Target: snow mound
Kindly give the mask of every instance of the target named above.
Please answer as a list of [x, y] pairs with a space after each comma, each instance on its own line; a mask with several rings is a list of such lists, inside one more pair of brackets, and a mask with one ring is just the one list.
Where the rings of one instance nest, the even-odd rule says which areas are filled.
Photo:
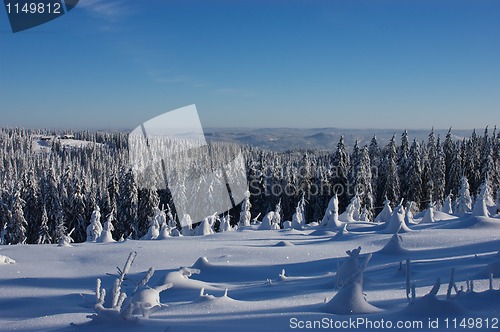
[[462, 218], [458, 220], [447, 225], [440, 226], [440, 228], [447, 229], [451, 229], [470, 228], [474, 229], [485, 228], [500, 228], [500, 218], [495, 218], [480, 216], [473, 216], [467, 215]]
[[436, 283], [432, 289], [429, 294], [415, 300], [409, 304], [407, 308], [403, 309], [403, 312], [413, 315], [423, 315], [428, 316], [431, 314], [436, 316], [445, 315], [458, 315], [462, 314], [467, 311], [455, 301], [447, 300], [441, 300], [436, 297], [438, 291], [440, 287], [440, 280], [438, 279]]
[[16, 261], [6, 256], [2, 255], [0, 255], [0, 265], [5, 264], [15, 264], [16, 262]]
[[347, 224], [345, 224], [342, 229], [333, 236], [331, 240], [335, 241], [346, 240], [348, 240], [347, 239], [349, 232], [347, 229]]
[[276, 243], [275, 247], [283, 247], [294, 246], [294, 244], [290, 242], [285, 240], [286, 241], [281, 241], [277, 243]]
[[380, 253], [388, 255], [401, 255], [410, 253], [410, 251], [404, 248], [403, 249], [402, 243], [403, 241], [402, 236], [397, 233], [393, 235], [382, 249], [377, 252]]
[[197, 270], [201, 270], [207, 267], [211, 266], [211, 265], [206, 257], [199, 257], [196, 262], [193, 264], [192, 268]]
[[434, 223], [436, 220], [434, 216], [434, 209], [432, 206], [425, 210], [424, 215], [421, 221], [420, 220], [420, 224], [423, 224]]
[[341, 315], [365, 314], [381, 312], [381, 309], [369, 303], [365, 298], [363, 292], [361, 283], [357, 282], [352, 282], [347, 285], [343, 286], [339, 291], [325, 306], [325, 310], [330, 313]]
[[363, 279], [363, 274], [369, 261], [371, 258], [371, 253], [367, 256], [361, 266], [359, 264], [359, 254], [361, 250], [361, 246], [351, 251], [345, 252], [350, 256], [339, 269], [337, 277], [337, 284], [342, 286], [334, 297], [325, 305], [324, 310], [330, 313], [341, 315], [376, 313], [383, 310], [369, 303], [366, 299], [362, 289]]

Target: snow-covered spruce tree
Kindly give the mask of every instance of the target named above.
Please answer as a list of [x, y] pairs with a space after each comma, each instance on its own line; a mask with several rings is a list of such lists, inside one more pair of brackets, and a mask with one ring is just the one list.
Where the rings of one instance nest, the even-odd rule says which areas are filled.
[[23, 206], [25, 205], [25, 201], [21, 197], [20, 188], [18, 187], [15, 192], [12, 199], [11, 213], [11, 217], [8, 222], [7, 227], [7, 242], [10, 244], [25, 244], [27, 239], [26, 234], [27, 223], [24, 217]]
[[73, 193], [71, 198], [70, 205], [72, 207], [70, 216], [69, 227], [70, 229], [74, 229], [73, 236], [72, 236], [75, 242], [82, 242], [86, 240], [87, 236], [86, 228], [87, 228], [85, 217], [86, 207], [86, 197], [78, 180], [75, 179], [73, 187]]
[[461, 185], [456, 202], [455, 211], [455, 213], [462, 214], [466, 213], [471, 211], [472, 207], [472, 201], [469, 190], [469, 184], [467, 178], [464, 176], [462, 176], [461, 181]]
[[438, 134], [436, 145], [436, 157], [433, 161], [432, 165], [433, 177], [433, 184], [434, 186], [433, 197], [439, 207], [444, 199], [445, 189], [445, 162], [444, 155], [440, 141], [440, 137]]
[[389, 143], [386, 147], [382, 164], [381, 168], [382, 168], [381, 172], [384, 176], [379, 177], [383, 196], [387, 199], [391, 201], [399, 201], [400, 186], [397, 165], [397, 148], [396, 144], [395, 135], [393, 135]]
[[453, 165], [456, 161], [455, 150], [455, 144], [452, 137], [452, 128], [450, 127], [446, 135], [443, 145], [443, 149], [445, 169], [445, 192], [448, 193], [455, 189], [452, 185], [453, 180], [451, 175]]
[[52, 237], [51, 237], [48, 225], [48, 215], [45, 206], [43, 206], [40, 226], [38, 232], [38, 237], [36, 243], [37, 244], [50, 244], [52, 241]]
[[446, 187], [449, 192], [453, 193], [455, 197], [460, 187], [460, 180], [461, 176], [464, 172], [462, 164], [461, 141], [456, 141], [453, 146], [453, 152], [450, 163], [451, 163], [449, 172], [446, 172], [447, 178], [449, 182], [446, 182]]
[[41, 216], [42, 206], [41, 208], [40, 191], [39, 184], [34, 174], [34, 165], [31, 165], [29, 171], [25, 171], [23, 177], [22, 198], [26, 203], [24, 207], [24, 215], [28, 225], [27, 230], [27, 241], [25, 242], [32, 244], [37, 242], [38, 236], [38, 231], [40, 226]]
[[[118, 202], [119, 194], [119, 183], [117, 173], [113, 172], [108, 180], [105, 197], [105, 202], [103, 207], [102, 214], [105, 216], [113, 212], [114, 213], [113, 220], [117, 220]], [[123, 233], [118, 235], [120, 238]], [[119, 234], [114, 234], [117, 235]]]
[[409, 179], [409, 160], [408, 160], [410, 152], [410, 147], [409, 143], [407, 130], [405, 130], [401, 136], [401, 144], [399, 148], [398, 159], [398, 174], [400, 181], [400, 189], [401, 197], [408, 199], [410, 186]]
[[377, 140], [376, 136], [373, 136], [369, 146], [369, 151], [370, 165], [372, 173], [372, 178], [371, 182], [372, 186], [372, 190], [374, 194], [375, 204], [377, 206], [383, 205], [383, 198], [382, 193], [379, 189], [378, 184], [379, 179], [379, 174], [382, 158], [382, 153]]
[[87, 227], [87, 236], [86, 241], [89, 242], [96, 242], [97, 240], [100, 236], [103, 230], [103, 228], [100, 221], [101, 215], [99, 206], [96, 206], [91, 216], [90, 224]]
[[407, 172], [406, 176], [406, 180], [408, 185], [408, 191], [406, 199], [413, 202], [418, 205], [422, 195], [422, 182], [421, 155], [420, 146], [418, 142], [414, 140], [409, 151]]
[[245, 194], [245, 199], [241, 205], [241, 209], [239, 221], [239, 227], [246, 227], [250, 226], [251, 218], [250, 207], [251, 209], [250, 197], [250, 193], [248, 190]]
[[48, 220], [48, 224], [50, 235], [55, 244], [57, 243], [61, 234], [60, 232], [63, 228], [66, 232], [66, 228], [64, 224], [64, 214], [62, 210], [62, 206], [59, 194], [57, 181], [55, 175], [54, 167], [50, 165], [47, 172], [42, 179], [43, 182], [42, 187], [42, 198], [47, 212]]
[[120, 194], [118, 198], [118, 216], [117, 231], [118, 235], [125, 237], [130, 237], [134, 239], [138, 239], [138, 192], [134, 177], [133, 171], [131, 169], [127, 171], [122, 170], [120, 177]]
[[142, 189], [138, 191], [138, 229], [140, 237], [144, 236], [148, 231], [151, 226], [151, 222], [155, 223], [153, 219], [155, 212], [159, 204], [159, 197], [157, 192], [155, 188], [149, 189]]
[[354, 188], [356, 196], [359, 198], [361, 204], [367, 212], [367, 217], [371, 218], [373, 211], [374, 196], [371, 184], [372, 174], [370, 165], [369, 152], [368, 148], [365, 145], [360, 151], [359, 156], [359, 160], [355, 172], [353, 182], [351, 185]]
[[349, 156], [346, 150], [344, 142], [344, 138], [342, 134], [337, 145], [337, 149], [334, 155], [332, 165], [332, 188], [334, 192], [338, 194], [339, 206], [340, 209], [343, 210], [347, 207], [349, 201], [348, 192], [348, 172], [350, 163]]
[[56, 235], [52, 238], [56, 241], [54, 242], [59, 244], [64, 242], [68, 242], [67, 239], [68, 234], [66, 224], [64, 218], [64, 214], [62, 210], [60, 210], [56, 217], [55, 234]]

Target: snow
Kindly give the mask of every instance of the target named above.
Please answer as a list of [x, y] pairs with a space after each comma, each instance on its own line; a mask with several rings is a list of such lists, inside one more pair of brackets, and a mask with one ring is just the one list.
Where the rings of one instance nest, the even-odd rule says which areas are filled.
[[[259, 230], [256, 224], [239, 230], [202, 236], [168, 237], [163, 240], [110, 242], [106, 243], [84, 242], [65, 247], [54, 245], [14, 245], [1, 247], [0, 266], [0, 330], [46, 331], [63, 330], [95, 331], [99, 330], [118, 331], [128, 330], [151, 331], [289, 331], [293, 319], [308, 321], [328, 318], [336, 321], [362, 317], [378, 320], [421, 319], [426, 324], [429, 317], [499, 317], [500, 258], [497, 254], [500, 249], [500, 218], [496, 216], [485, 217], [468, 215], [431, 224], [408, 225], [412, 231], [404, 234], [386, 234], [379, 224], [349, 222], [344, 230], [332, 230], [321, 226], [313, 227], [307, 225], [301, 230]], [[100, 315], [96, 309], [96, 279], [101, 279], [101, 288], [107, 291], [106, 299], [113, 297], [113, 286], [118, 276], [116, 267], [122, 267], [131, 252], [138, 252], [120, 289], [133, 304], [134, 318], [125, 321], [105, 300]], [[455, 271], [454, 279], [458, 288], [464, 287], [464, 294], [446, 300], [447, 284], [453, 267]], [[410, 282], [415, 285], [416, 299], [410, 304], [406, 296], [406, 258], [411, 260]], [[147, 286], [138, 286], [145, 275], [151, 275]], [[467, 292], [467, 280], [473, 280], [474, 290]], [[489, 289], [489, 274], [493, 274], [493, 289]], [[9, 256], [16, 264], [2, 264]], [[405, 215], [396, 209], [399, 221]], [[442, 281], [441, 287], [434, 287], [438, 278]], [[110, 223], [104, 227], [104, 233], [112, 227]], [[490, 225], [486, 227], [475, 227], [478, 223]]]

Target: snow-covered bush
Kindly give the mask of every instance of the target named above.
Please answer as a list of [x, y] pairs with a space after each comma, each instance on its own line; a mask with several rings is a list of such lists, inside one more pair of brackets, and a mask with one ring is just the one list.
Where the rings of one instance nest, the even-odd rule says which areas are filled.
[[155, 287], [151, 287], [146, 285], [154, 273], [153, 267], [149, 269], [141, 281], [137, 282], [134, 288], [128, 295], [122, 288], [125, 279], [132, 280], [126, 277], [137, 255], [137, 252], [131, 252], [127, 260], [123, 269], [118, 269], [118, 276], [115, 280], [110, 292], [111, 296], [108, 296], [106, 289], [102, 287], [101, 281], [98, 277], [96, 285], [96, 302], [94, 306], [95, 315], [88, 316], [88, 318], [100, 320], [129, 320], [134, 318], [134, 315], [141, 315], [146, 318], [155, 312], [162, 309], [163, 306], [160, 302], [160, 293], [165, 290], [172, 287], [172, 284], [167, 284]]
[[338, 203], [339, 203], [337, 194], [335, 194], [330, 200], [321, 223], [322, 226], [333, 229], [338, 229], [342, 228], [343, 224], [339, 219], [338, 216]]
[[102, 232], [103, 228], [100, 222], [101, 215], [99, 206], [96, 206], [91, 216], [90, 224], [87, 227], [86, 232], [87, 236], [86, 241], [89, 242], [96, 242], [97, 240], [100, 236]]

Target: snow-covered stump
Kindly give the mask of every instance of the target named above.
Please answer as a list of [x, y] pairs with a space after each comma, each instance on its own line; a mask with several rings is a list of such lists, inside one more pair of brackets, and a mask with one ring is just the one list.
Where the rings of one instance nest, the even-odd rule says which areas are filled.
[[472, 211], [472, 216], [481, 217], [489, 217], [489, 214], [487, 206], [485, 197], [483, 195], [479, 195], [477, 198]]
[[384, 207], [382, 211], [377, 215], [374, 221], [376, 222], [383, 223], [387, 223], [391, 219], [392, 213], [392, 209], [390, 205], [390, 201], [386, 199], [384, 202]]
[[213, 228], [214, 225], [216, 220], [218, 220], [218, 216], [216, 214], [207, 217], [195, 228], [194, 233], [195, 236], [203, 236], [208, 235], [216, 233], [215, 232]]
[[321, 223], [321, 227], [322, 226], [329, 229], [340, 229], [343, 227], [344, 223], [339, 220], [338, 213], [338, 197], [336, 193], [330, 200]]
[[424, 216], [420, 222], [420, 224], [428, 224], [433, 223], [435, 222], [434, 215], [434, 208], [431, 206], [429, 206], [429, 208], [425, 210]]
[[221, 218], [220, 223], [220, 232], [228, 232], [233, 231], [233, 229], [231, 225], [231, 217], [228, 213]]
[[302, 230], [305, 226], [306, 223], [305, 218], [305, 206], [306, 202], [305, 198], [305, 194], [303, 194], [301, 199], [298, 203], [296, 207], [296, 211], [292, 217], [292, 220], [289, 228], [297, 229], [298, 230]]
[[341, 221], [345, 222], [349, 222], [358, 221], [361, 219], [361, 203], [360, 199], [358, 195], [355, 195], [351, 200], [345, 211], [338, 217]]
[[275, 206], [275, 211], [271, 211], [266, 214], [263, 219], [258, 229], [261, 230], [277, 230], [281, 229], [280, 225], [281, 221], [281, 201]]
[[400, 232], [407, 232], [412, 230], [406, 225], [405, 220], [405, 210], [401, 203], [396, 207], [391, 216], [383, 232], [389, 234], [394, 234]]
[[443, 207], [441, 211], [448, 214], [453, 214], [453, 208], [452, 195], [451, 191], [446, 198], [444, 202], [444, 203]]
[[363, 274], [372, 255], [368, 255], [360, 267], [358, 264], [359, 253], [361, 249], [359, 246], [358, 248], [352, 251], [347, 251], [349, 257], [339, 269], [338, 274], [338, 279], [340, 288], [336, 295], [328, 302], [326, 303], [324, 308], [326, 312], [341, 315], [363, 314], [374, 313], [382, 311], [381, 309], [371, 304], [367, 301], [363, 292]]

